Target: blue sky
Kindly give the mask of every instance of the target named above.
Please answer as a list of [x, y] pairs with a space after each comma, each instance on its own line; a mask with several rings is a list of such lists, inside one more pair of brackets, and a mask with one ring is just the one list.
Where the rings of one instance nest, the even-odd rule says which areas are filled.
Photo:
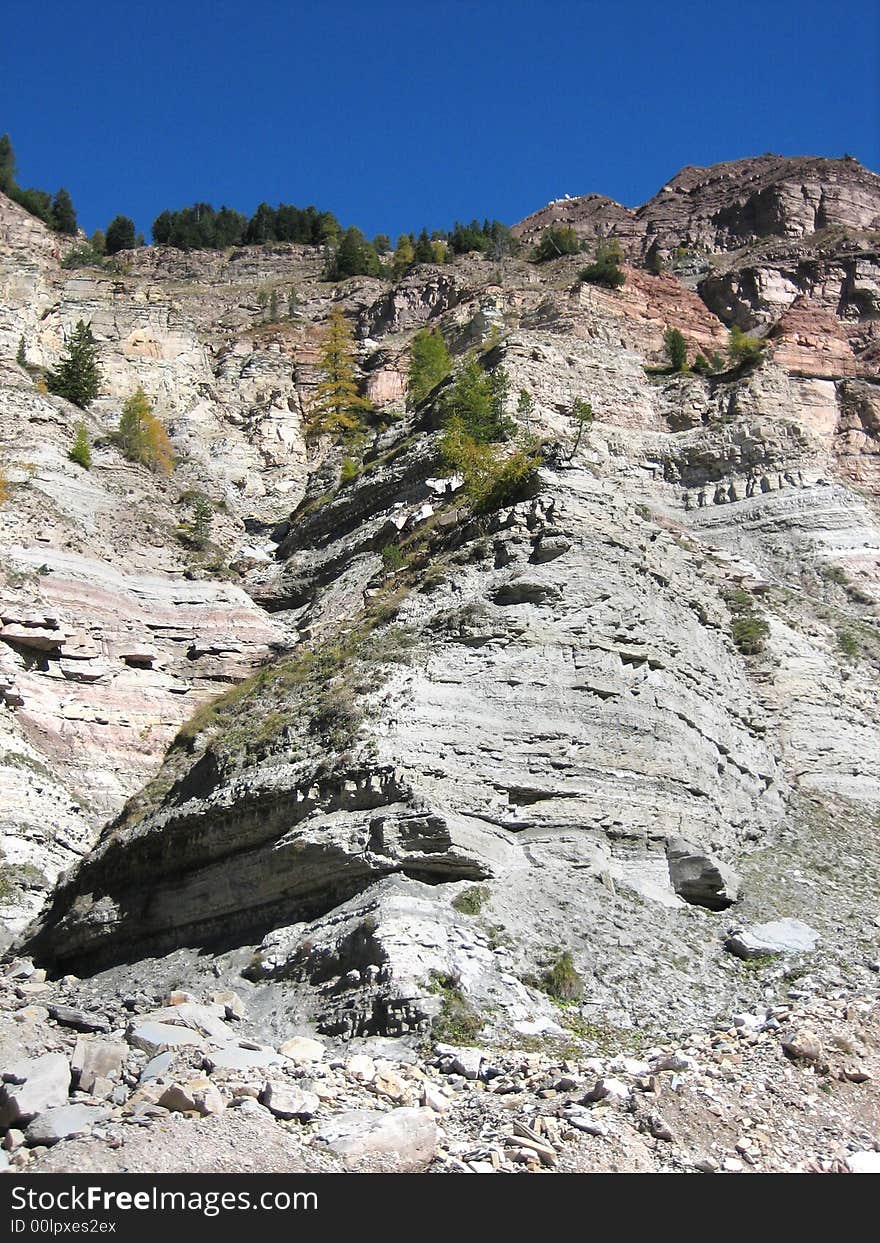
[[702, 3], [589, 0], [444, 0], [438, 3], [191, 0], [187, 3], [41, 3], [6, 6], [0, 44], [0, 132], [9, 131], [18, 157], [20, 183], [50, 189], [66, 185], [88, 232], [125, 213], [147, 234], [158, 211], [201, 199], [251, 212], [260, 200], [315, 204], [369, 233], [447, 227], [456, 219], [489, 216], [511, 223], [557, 196], [599, 191], [634, 206], [651, 196], [678, 168], [772, 151], [783, 154], [853, 155], [880, 171], [880, 8], [874, 0]]

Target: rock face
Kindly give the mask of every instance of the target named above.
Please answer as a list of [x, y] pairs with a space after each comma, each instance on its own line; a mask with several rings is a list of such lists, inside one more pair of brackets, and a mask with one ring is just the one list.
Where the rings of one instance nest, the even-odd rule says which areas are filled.
[[634, 211], [597, 194], [558, 200], [516, 225], [513, 232], [529, 243], [551, 224], [569, 225], [588, 242], [607, 235], [617, 237], [628, 252], [643, 258], [651, 247], [666, 253], [677, 247], [714, 251], [736, 250], [763, 237], [802, 238], [835, 227], [856, 231], [880, 229], [880, 179], [853, 159], [791, 158], [769, 155], [724, 163], [707, 168], [685, 167], [645, 204]]
[[[552, 221], [570, 222], [587, 241], [612, 231], [626, 252], [626, 284], [615, 292], [582, 282], [576, 255], [538, 266], [521, 256], [415, 268], [400, 282], [357, 277], [334, 288], [320, 279], [321, 257], [307, 247], [184, 256], [157, 249], [125, 257], [121, 272], [67, 272], [7, 206], [2, 334], [11, 354], [23, 334], [32, 366], [56, 361], [64, 328], [88, 314], [101, 344], [106, 387], [88, 415], [96, 462], [86, 473], [66, 460], [76, 410], [42, 393], [11, 360], [0, 374], [12, 496], [0, 515], [6, 538], [0, 633], [5, 839], [13, 930], [43, 902], [20, 945], [55, 972], [121, 974], [131, 962], [189, 951], [212, 954], [267, 991], [282, 985], [299, 1007], [284, 1035], [306, 1021], [327, 1038], [411, 1040], [445, 1029], [452, 1045], [503, 1030], [519, 1039], [564, 1038], [563, 1016], [547, 994], [561, 961], [578, 974], [585, 1024], [599, 1011], [620, 1027], [663, 1013], [686, 1024], [738, 985], [716, 913], [742, 895], [743, 922], [774, 925], [771, 851], [832, 813], [855, 841], [880, 807], [880, 633], [880, 420], [877, 403], [880, 180], [853, 161], [762, 159], [684, 171], [636, 211], [597, 197], [554, 204], [517, 228], [528, 245]], [[401, 411], [410, 340], [425, 324], [440, 328], [457, 357], [476, 346], [508, 375], [511, 417], [522, 389], [533, 399], [520, 429], [542, 439], [541, 464], [527, 486], [488, 513], [476, 512], [443, 459], [435, 405]], [[301, 424], [315, 378], [316, 345], [332, 299], [355, 323], [362, 379], [382, 418], [354, 462], [351, 445], [304, 446]], [[128, 1039], [151, 1058], [180, 1047], [218, 1070], [273, 1072], [279, 1055], [236, 1045], [224, 1012], [198, 1015], [139, 1014]], [[120, 401], [139, 382], [153, 397], [183, 460], [169, 481], [123, 462], [111, 440]], [[712, 374], [665, 372], [663, 334], [673, 324], [716, 367]], [[216, 502], [209, 555], [186, 548], [187, 496], [202, 489]], [[725, 364], [728, 326], [760, 334], [766, 347], [755, 364]], [[297, 291], [297, 314], [273, 325], [260, 320], [258, 293]], [[576, 397], [591, 402], [595, 421], [576, 447], [568, 415]], [[824, 945], [831, 916], [816, 922]]]

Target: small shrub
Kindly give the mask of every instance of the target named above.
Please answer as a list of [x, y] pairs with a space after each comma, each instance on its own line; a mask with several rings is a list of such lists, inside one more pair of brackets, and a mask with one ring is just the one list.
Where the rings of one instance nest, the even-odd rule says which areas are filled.
[[696, 357], [692, 365], [692, 369], [695, 373], [703, 375], [712, 375], [724, 370], [725, 365], [724, 360], [716, 350], [708, 356], [701, 351]]
[[5, 504], [9, 499], [11, 495], [11, 489], [5, 472], [0, 465], [0, 505]]
[[407, 563], [407, 559], [400, 547], [394, 544], [390, 544], [383, 547], [380, 554], [385, 568], [389, 571], [396, 571], [402, 569]]
[[735, 618], [731, 626], [731, 637], [742, 654], [751, 655], [760, 653], [764, 648], [769, 629], [767, 622], [756, 613], [749, 613]]
[[754, 608], [752, 598], [749, 593], [740, 588], [736, 588], [725, 593], [725, 600], [733, 616], [730, 633], [733, 641], [742, 654], [754, 655], [763, 651], [766, 639], [769, 634], [769, 626], [766, 621]]
[[24, 369], [27, 365], [25, 343], [24, 337], [22, 335], [19, 340], [16, 356], [16, 363]]
[[103, 256], [95, 250], [91, 244], [85, 244], [71, 248], [61, 261], [61, 268], [67, 270], [102, 266]]
[[470, 886], [457, 895], [453, 900], [452, 905], [454, 909], [463, 914], [474, 916], [478, 915], [489, 897], [489, 890], [484, 886]]
[[533, 262], [538, 263], [546, 262], [567, 255], [577, 254], [581, 249], [581, 244], [577, 234], [573, 228], [566, 226], [551, 225], [542, 234], [540, 240], [533, 253], [532, 258]]
[[730, 331], [728, 343], [728, 353], [731, 363], [735, 366], [747, 366], [759, 362], [763, 356], [764, 342], [758, 338], [744, 334], [738, 326], [734, 325]]
[[625, 274], [621, 267], [623, 255], [618, 241], [613, 240], [599, 244], [597, 249], [595, 261], [581, 271], [580, 278], [587, 283], [600, 284], [612, 289], [619, 289], [625, 282]]
[[80, 420], [76, 426], [75, 438], [68, 455], [71, 460], [88, 470], [92, 466], [91, 448], [87, 430], [84, 421]]
[[360, 473], [360, 469], [356, 461], [350, 457], [345, 457], [342, 463], [340, 471], [340, 486], [343, 486], [351, 482], [358, 477]]
[[825, 565], [820, 567], [819, 571], [820, 575], [825, 581], [842, 586], [846, 586], [849, 581], [847, 574], [841, 566], [835, 565]]
[[475, 1044], [484, 1024], [482, 1018], [462, 992], [460, 986], [460, 981], [456, 977], [433, 973], [429, 985], [430, 991], [440, 995], [442, 1000], [441, 1012], [432, 1022], [432, 1035], [438, 1040], [458, 1045], [471, 1045]]
[[857, 637], [850, 631], [844, 629], [837, 631], [837, 644], [841, 653], [849, 659], [856, 659], [861, 653], [861, 645]]
[[584, 981], [576, 969], [570, 951], [564, 951], [558, 955], [540, 979], [540, 988], [554, 999], [565, 1002], [577, 1000], [584, 994]]

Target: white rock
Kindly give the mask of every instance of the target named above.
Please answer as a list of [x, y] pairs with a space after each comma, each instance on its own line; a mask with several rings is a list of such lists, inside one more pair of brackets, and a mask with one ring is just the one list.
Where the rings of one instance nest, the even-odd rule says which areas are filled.
[[850, 1154], [846, 1159], [846, 1166], [850, 1173], [863, 1173], [880, 1174], [880, 1151], [863, 1150]]
[[261, 1096], [261, 1103], [277, 1117], [285, 1120], [295, 1118], [303, 1120], [313, 1117], [318, 1111], [320, 1104], [318, 1097], [312, 1092], [302, 1090], [290, 1084], [284, 1084], [270, 1081], [266, 1083]]
[[327, 1049], [320, 1041], [304, 1036], [295, 1036], [280, 1046], [280, 1053], [296, 1063], [313, 1063], [322, 1061], [326, 1055]]
[[315, 1132], [315, 1138], [343, 1159], [349, 1168], [354, 1168], [371, 1158], [391, 1159], [400, 1171], [422, 1169], [432, 1158], [436, 1150], [438, 1132], [433, 1112], [429, 1109], [404, 1107], [385, 1112], [371, 1110], [358, 1110], [341, 1113], [322, 1123]]
[[4, 1082], [0, 1092], [0, 1126], [6, 1127], [14, 1123], [26, 1122], [48, 1109], [66, 1104], [71, 1081], [71, 1070], [67, 1059], [62, 1053], [49, 1053], [33, 1059], [25, 1059], [8, 1067], [3, 1073]]

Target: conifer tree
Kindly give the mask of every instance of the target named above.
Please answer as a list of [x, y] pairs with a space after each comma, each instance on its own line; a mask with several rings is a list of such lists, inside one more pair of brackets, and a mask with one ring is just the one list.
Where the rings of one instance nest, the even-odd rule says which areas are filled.
[[19, 340], [16, 356], [16, 360], [19, 366], [26, 367], [27, 363], [26, 354], [25, 340], [22, 335]]
[[57, 370], [50, 372], [47, 378], [48, 391], [64, 398], [83, 409], [87, 408], [97, 395], [100, 387], [101, 374], [97, 361], [98, 347], [89, 327], [81, 319], [75, 327]]
[[130, 218], [120, 215], [116, 215], [107, 227], [105, 238], [106, 255], [112, 255], [124, 249], [133, 249], [136, 244], [135, 228], [134, 223]]
[[430, 263], [434, 262], [434, 251], [430, 240], [425, 229], [423, 229], [417, 238], [414, 249], [414, 258], [416, 263]]
[[392, 265], [392, 272], [395, 279], [403, 276], [415, 262], [415, 252], [411, 237], [405, 233], [398, 237]]
[[476, 355], [472, 354], [463, 363], [453, 383], [443, 392], [441, 406], [445, 425], [455, 422], [476, 443], [497, 443], [507, 438], [514, 429], [514, 424], [505, 414], [508, 386], [507, 374], [499, 367], [491, 371], [485, 371]]
[[175, 461], [172, 446], [165, 428], [153, 411], [143, 389], [139, 387], [133, 395], [126, 400], [121, 415], [116, 440], [124, 456], [130, 460], [146, 466], [158, 474], [167, 475], [174, 469]]
[[55, 195], [52, 206], [52, 215], [55, 229], [60, 233], [71, 236], [75, 236], [77, 232], [77, 218], [69, 192], [65, 188], [60, 188]]
[[0, 137], [0, 190], [8, 193], [16, 184], [16, 159], [9, 135], [5, 133]]
[[407, 389], [407, 403], [410, 409], [414, 409], [440, 381], [448, 375], [451, 369], [452, 361], [443, 336], [439, 331], [423, 329], [416, 334], [411, 345]]
[[341, 309], [335, 306], [330, 313], [327, 328], [320, 348], [319, 367], [323, 378], [317, 387], [310, 406], [307, 431], [313, 436], [327, 433], [333, 435], [357, 432], [362, 426], [364, 418], [372, 409], [371, 403], [359, 394], [356, 376], [352, 330]]
[[677, 328], [669, 327], [664, 334], [664, 343], [671, 369], [676, 373], [687, 371], [687, 343], [682, 333]]

